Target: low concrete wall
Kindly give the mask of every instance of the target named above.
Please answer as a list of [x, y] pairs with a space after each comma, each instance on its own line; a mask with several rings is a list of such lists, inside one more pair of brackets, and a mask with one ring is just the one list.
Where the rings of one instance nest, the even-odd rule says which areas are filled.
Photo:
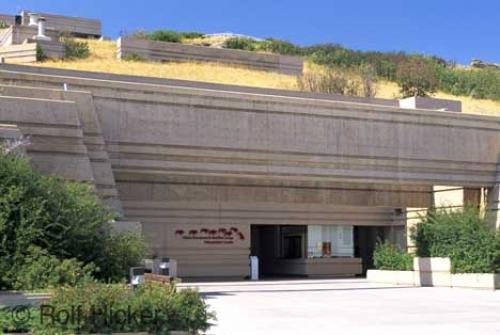
[[415, 286], [415, 271], [402, 271], [380, 270], [367, 270], [367, 280], [371, 282], [380, 283], [394, 284], [399, 285], [408, 285]]
[[59, 15], [48, 13], [43, 13], [35, 11], [23, 10], [21, 14], [23, 18], [23, 25], [27, 25], [29, 21], [29, 13], [33, 12], [38, 14], [46, 19], [46, 28], [62, 32], [66, 32], [81, 37], [100, 37], [102, 34], [102, 26], [100, 20], [87, 18]]
[[403, 284], [422, 287], [447, 287], [468, 288], [489, 289], [491, 290], [500, 289], [500, 273], [460, 273], [454, 274], [450, 273], [451, 267], [450, 259], [446, 257], [440, 258], [436, 257], [428, 258], [424, 258], [414, 257], [414, 271], [371, 270], [367, 271], [367, 279], [371, 282], [383, 283], [401, 285]]
[[36, 43], [28, 43], [24, 44], [4, 46], [0, 48], [0, 59], [7, 63], [32, 63], [36, 62], [37, 58], [37, 47]]
[[44, 57], [46, 57], [52, 59], [59, 59], [64, 57], [65, 55], [65, 49], [64, 45], [57, 40], [52, 40], [48, 41], [42, 40], [36, 40], [30, 39], [29, 38], [28, 43], [36, 43], [41, 49], [43, 53]]
[[117, 55], [120, 60], [130, 56], [136, 55], [147, 60], [160, 61], [195, 61], [218, 62], [239, 65], [264, 70], [274, 71], [287, 74], [296, 75], [302, 74], [303, 68], [303, 59], [298, 57], [253, 52], [238, 50], [225, 49], [188, 45], [177, 43], [164, 42], [141, 39], [125, 38], [123, 37], [118, 39], [117, 46]]

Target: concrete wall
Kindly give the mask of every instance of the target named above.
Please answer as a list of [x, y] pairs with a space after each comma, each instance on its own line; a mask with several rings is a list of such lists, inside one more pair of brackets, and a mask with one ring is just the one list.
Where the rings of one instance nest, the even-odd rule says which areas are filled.
[[9, 25], [13, 25], [15, 22], [15, 16], [13, 15], [4, 14], [0, 14], [0, 22], [3, 22]]
[[[100, 124], [94, 109], [92, 96], [85, 92], [67, 92], [59, 90], [4, 85], [0, 85], [0, 96], [24, 98], [49, 99], [51, 100], [70, 101], [75, 105], [78, 121], [82, 129], [82, 142], [85, 147], [90, 165], [92, 177], [84, 176], [77, 174], [78, 170], [75, 170], [75, 175], [71, 175], [71, 171], [66, 171], [66, 176], [72, 179], [81, 180], [92, 181], [100, 197], [111, 207], [119, 213], [122, 213], [121, 203], [118, 198], [114, 177], [102, 134]], [[37, 138], [37, 133], [33, 133], [31, 128], [23, 128], [25, 135]], [[53, 136], [46, 128], [44, 136]], [[51, 173], [58, 173], [58, 171], [49, 169], [44, 171]], [[48, 151], [46, 159], [50, 159], [50, 151]], [[64, 136], [57, 141], [64, 142]]]
[[[157, 255], [178, 258], [180, 276], [214, 275], [219, 276], [242, 276], [248, 274], [249, 234], [250, 224], [346, 224], [384, 227], [396, 240], [405, 222], [395, 216], [395, 207], [429, 207], [432, 203], [432, 185], [456, 185], [474, 187], [493, 187], [497, 181], [497, 158], [500, 151], [500, 118], [423, 110], [407, 110], [385, 106], [287, 96], [241, 92], [230, 86], [219, 85], [219, 90], [162, 83], [140, 83], [122, 76], [104, 75], [99, 79], [88, 78], [76, 72], [2, 65], [0, 69], [0, 83], [14, 87], [4, 89], [7, 100], [0, 100], [0, 105], [5, 112], [0, 121], [18, 125], [27, 134], [45, 133], [47, 129], [67, 129], [64, 115], [71, 115], [80, 134], [72, 133], [59, 146], [75, 141], [86, 150], [88, 178], [96, 180], [97, 162], [88, 158], [92, 156], [88, 143], [99, 138], [103, 140], [96, 152], [106, 152], [125, 217], [143, 223], [143, 230], [150, 239]], [[43, 155], [36, 145], [29, 153], [39, 161], [56, 155], [58, 139], [48, 136]], [[230, 241], [217, 233], [235, 227], [245, 237]], [[98, 121], [100, 130], [92, 130], [100, 136], [93, 137], [86, 124]], [[201, 229], [216, 230], [213, 243], [202, 234]], [[55, 166], [37, 164], [44, 171], [60, 173]], [[61, 162], [62, 167], [70, 166], [70, 178], [76, 178], [72, 163]], [[59, 92], [65, 82], [71, 93]], [[38, 93], [19, 86], [38, 87]], [[189, 235], [185, 240], [180, 230]]]
[[264, 70], [274, 71], [287, 74], [296, 75], [302, 74], [303, 68], [303, 59], [298, 57], [280, 55], [276, 54], [261, 53], [238, 50], [205, 47], [175, 43], [155, 41], [123, 37], [118, 39], [117, 46], [117, 55], [119, 59], [125, 59], [130, 56], [138, 56], [146, 60], [161, 61], [202, 61], [226, 63]]
[[100, 37], [102, 34], [101, 20], [78, 17], [66, 16], [27, 10], [23, 10], [21, 14], [23, 17], [23, 24], [27, 25], [29, 21], [28, 13], [33, 12], [38, 14], [46, 19], [46, 28], [60, 32], [66, 32], [81, 37]]
[[0, 47], [0, 57], [4, 62], [9, 63], [33, 63], [37, 61], [37, 43], [27, 43], [25, 44], [14, 45], [4, 46]]
[[[21, 25], [19, 26], [15, 26], [11, 27], [12, 31], [12, 35], [11, 44], [22, 44], [27, 40], [31, 39], [38, 34], [38, 30], [37, 26], [25, 26]], [[59, 32], [54, 30], [50, 30], [46, 29], [46, 36], [50, 37], [54, 42], [59, 40]]]

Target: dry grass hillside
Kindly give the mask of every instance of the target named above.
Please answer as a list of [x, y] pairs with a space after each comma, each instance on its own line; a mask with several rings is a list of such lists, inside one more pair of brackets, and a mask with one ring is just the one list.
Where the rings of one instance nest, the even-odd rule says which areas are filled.
[[[123, 74], [148, 76], [164, 78], [181, 79], [259, 87], [298, 90], [297, 78], [293, 76], [214, 63], [181, 62], [171, 63], [160, 63], [136, 61], [121, 61], [116, 58], [116, 43], [112, 41], [106, 41], [88, 40], [91, 53], [90, 57], [85, 59], [55, 61], [51, 60], [39, 63], [35, 65], [48, 67]], [[500, 115], [500, 101], [473, 99], [469, 97], [459, 97], [439, 92], [434, 97], [461, 100], [464, 112], [473, 114]], [[377, 97], [390, 99], [398, 97], [398, 88], [396, 84], [391, 82], [377, 82]], [[306, 65], [305, 71], [315, 71], [315, 67]]]

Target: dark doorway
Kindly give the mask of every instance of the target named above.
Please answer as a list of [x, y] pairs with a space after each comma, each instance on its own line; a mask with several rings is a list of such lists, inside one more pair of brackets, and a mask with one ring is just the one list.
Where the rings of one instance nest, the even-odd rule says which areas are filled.
[[354, 239], [355, 257], [358, 257], [362, 259], [362, 267], [363, 275], [365, 275], [368, 269], [373, 269], [373, 255], [377, 241], [383, 240], [384, 236], [384, 227], [362, 226], [354, 226]]
[[287, 275], [278, 269], [281, 269], [277, 263], [280, 259], [296, 259], [305, 258], [307, 235], [307, 227], [302, 225], [251, 225], [251, 255], [259, 257], [259, 271], [261, 276], [266, 276]]

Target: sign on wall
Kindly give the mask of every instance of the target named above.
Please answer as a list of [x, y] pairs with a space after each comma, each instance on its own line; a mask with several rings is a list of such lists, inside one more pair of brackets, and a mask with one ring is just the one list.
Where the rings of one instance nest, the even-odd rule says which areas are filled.
[[244, 233], [238, 228], [233, 226], [234, 227], [216, 227], [204, 228], [192, 229], [194, 228], [186, 229], [176, 229], [174, 234], [176, 238], [181, 239], [187, 241], [199, 241], [205, 244], [233, 244], [241, 241], [245, 241], [246, 237]]

